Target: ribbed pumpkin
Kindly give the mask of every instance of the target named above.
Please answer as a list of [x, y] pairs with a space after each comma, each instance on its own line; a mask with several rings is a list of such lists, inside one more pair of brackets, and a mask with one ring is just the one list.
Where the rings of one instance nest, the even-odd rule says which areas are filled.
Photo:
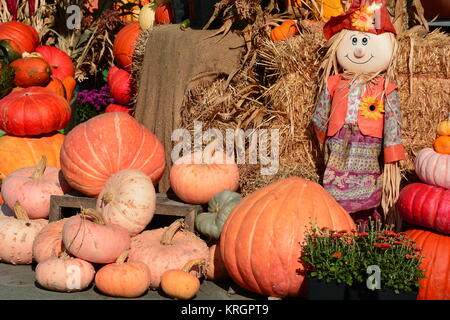
[[59, 48], [50, 46], [40, 46], [35, 49], [35, 52], [39, 53], [42, 57], [49, 64], [53, 76], [62, 81], [67, 77], [74, 77], [75, 73], [75, 69], [71, 57]]
[[169, 24], [174, 22], [174, 9], [171, 3], [163, 3], [158, 6], [155, 12], [155, 23], [158, 24]]
[[20, 53], [26, 52], [30, 53], [34, 51], [40, 41], [39, 36], [36, 30], [32, 27], [24, 23], [15, 21], [7, 22], [0, 23], [0, 39], [10, 39], [14, 41], [19, 47], [21, 51]]
[[70, 188], [64, 178], [59, 168], [46, 165], [46, 159], [44, 155], [36, 166], [23, 168], [17, 170], [9, 174], [3, 181], [1, 191], [3, 197], [6, 204], [11, 207], [18, 201], [19, 201], [31, 219], [47, 218], [50, 210], [50, 195], [63, 195], [68, 192]]
[[151, 179], [145, 174], [137, 170], [127, 169], [119, 172], [111, 176], [106, 182], [97, 200], [97, 210], [102, 212], [102, 215], [106, 223], [111, 223], [119, 225], [124, 228], [133, 236], [141, 232], [151, 221], [155, 212], [156, 204], [156, 193]]
[[39, 135], [65, 128], [69, 122], [71, 115], [71, 108], [67, 101], [62, 97], [55, 94], [49, 90], [41, 87], [31, 87], [19, 91], [13, 92], [4, 98], [0, 100], [0, 129], [10, 134], [20, 136], [35, 135]]
[[209, 251], [206, 243], [193, 233], [187, 230], [180, 230], [183, 224], [182, 219], [178, 219], [168, 227], [143, 231], [142, 233], [132, 238], [131, 247], [128, 260], [130, 262], [144, 262], [149, 267], [151, 274], [151, 282], [150, 286], [153, 290], [159, 288], [162, 274], [166, 271], [172, 269], [180, 269], [189, 261], [195, 259], [202, 259], [206, 261], [209, 256]]
[[132, 60], [134, 53], [135, 46], [135, 42], [139, 36], [142, 31], [140, 27], [139, 22], [132, 22], [123, 27], [116, 36], [113, 45], [113, 54], [115, 59], [119, 66], [128, 72], [131, 72]]
[[4, 179], [8, 174], [18, 169], [25, 167], [30, 167], [36, 165], [44, 154], [47, 159], [47, 165], [60, 168], [60, 152], [65, 136], [59, 133], [44, 134], [46, 135], [27, 137], [18, 137], [10, 135], [5, 135], [0, 137], [0, 154], [2, 155], [0, 158], [0, 179]]
[[304, 278], [303, 267], [299, 261], [305, 230], [314, 222], [319, 228], [326, 227], [335, 230], [344, 230], [349, 231], [355, 228], [355, 224], [349, 215], [319, 184], [297, 177], [292, 177], [280, 180], [250, 194], [238, 203], [226, 220], [220, 238], [220, 244], [221, 254], [228, 272], [233, 280], [243, 288], [262, 295], [278, 297], [296, 296], [303, 295], [305, 287], [303, 283]]
[[132, 111], [131, 109], [125, 106], [120, 105], [116, 104], [109, 104], [105, 109], [105, 113], [112, 112], [124, 112], [131, 115]]
[[13, 264], [31, 264], [33, 259], [32, 252], [32, 248], [33, 242], [38, 233], [47, 225], [48, 220], [44, 219], [40, 219], [30, 220], [25, 212], [18, 202], [14, 206], [15, 217], [8, 217], [0, 218], [0, 261], [1, 261]]
[[25, 88], [35, 86], [45, 86], [50, 82], [51, 78], [51, 70], [49, 65], [42, 57], [36, 56], [27, 56], [29, 57], [20, 58], [9, 64], [15, 70], [14, 84], [19, 87]]
[[450, 236], [437, 234], [432, 232], [419, 229], [413, 229], [406, 231], [407, 237], [416, 242], [416, 247], [421, 249], [421, 253], [424, 257], [422, 261], [421, 267], [425, 272], [425, 278], [420, 281], [421, 289], [420, 287], [417, 299], [420, 300], [450, 300], [450, 243]]
[[110, 91], [111, 96], [116, 100], [119, 104], [126, 105], [130, 104], [131, 100], [131, 74], [126, 71], [115, 66], [113, 66], [109, 71], [107, 77], [107, 81]]
[[209, 202], [215, 194], [225, 190], [236, 191], [239, 186], [239, 172], [237, 164], [223, 152], [215, 151], [215, 143], [211, 143], [202, 151], [195, 152], [184, 156], [175, 161], [170, 171], [170, 185], [176, 195], [182, 200], [188, 203], [197, 204], [204, 204]]
[[135, 169], [147, 174], [155, 184], [160, 179], [165, 167], [165, 161], [164, 148], [158, 138], [131, 116], [123, 112], [101, 114], [86, 121], [73, 128], [67, 135], [61, 150], [61, 168], [66, 179], [73, 188], [90, 196], [97, 196], [110, 176], [124, 169]]
[[413, 225], [424, 227], [443, 233], [450, 234], [450, 190], [421, 183], [413, 183], [408, 185], [401, 190], [397, 204], [397, 208], [403, 219]]
[[420, 180], [426, 183], [448, 189], [450, 189], [450, 155], [446, 155], [435, 152], [432, 148], [425, 148], [420, 151], [416, 157], [415, 162], [415, 171]]
[[95, 270], [92, 264], [81, 259], [71, 257], [64, 252], [59, 257], [51, 257], [39, 263], [36, 268], [35, 273], [36, 282], [45, 289], [61, 292], [75, 292], [84, 290], [91, 284], [94, 278]]
[[62, 234], [62, 230], [64, 225], [68, 218], [65, 218], [57, 221], [51, 222], [42, 229], [39, 233], [34, 240], [32, 248], [32, 252], [33, 258], [37, 263], [39, 263], [51, 257], [56, 257], [63, 251]]
[[70, 217], [63, 226], [62, 237], [64, 246], [69, 253], [81, 259], [94, 263], [112, 263], [119, 257], [121, 253], [130, 248], [130, 237], [127, 231], [123, 228], [114, 224], [106, 224], [100, 213], [92, 209], [83, 209], [81, 213], [75, 216]]

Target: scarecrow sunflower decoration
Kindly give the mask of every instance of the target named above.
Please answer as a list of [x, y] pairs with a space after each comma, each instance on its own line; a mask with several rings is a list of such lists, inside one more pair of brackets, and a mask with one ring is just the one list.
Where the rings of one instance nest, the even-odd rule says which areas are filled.
[[327, 41], [328, 50], [321, 67], [321, 85], [316, 107], [312, 120], [318, 140], [324, 145], [325, 159], [325, 171], [323, 177], [323, 187], [356, 219], [381, 218], [380, 211], [396, 225], [398, 217], [395, 213], [395, 204], [400, 188], [400, 173], [398, 162], [405, 159], [405, 152], [402, 144], [400, 102], [397, 87], [392, 81], [393, 63], [397, 47], [396, 32], [391, 22], [384, 0], [354, 0], [350, 9], [342, 14], [331, 18], [325, 25], [323, 31]]

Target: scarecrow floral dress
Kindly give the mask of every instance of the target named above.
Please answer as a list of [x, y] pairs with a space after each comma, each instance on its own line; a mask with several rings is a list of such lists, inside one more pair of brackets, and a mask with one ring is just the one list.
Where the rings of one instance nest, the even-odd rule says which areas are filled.
[[[333, 136], [327, 138], [325, 144], [325, 170], [323, 178], [323, 186], [349, 213], [353, 213], [376, 208], [380, 205], [382, 193], [382, 167], [383, 163], [382, 152], [385, 147], [401, 144], [400, 111], [400, 100], [396, 90], [392, 91], [384, 100], [384, 116], [383, 139], [363, 135], [357, 126], [357, 116], [361, 106], [361, 98], [364, 93], [364, 86], [353, 85], [349, 90], [347, 112], [344, 126]], [[312, 121], [319, 130], [326, 132], [327, 128], [332, 101], [330, 93], [326, 89], [321, 92]]]

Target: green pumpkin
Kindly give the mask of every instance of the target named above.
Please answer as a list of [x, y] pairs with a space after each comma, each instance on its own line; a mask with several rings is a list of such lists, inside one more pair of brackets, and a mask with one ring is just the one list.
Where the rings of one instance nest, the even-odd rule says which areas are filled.
[[8, 65], [5, 61], [1, 60], [0, 61], [0, 98], [2, 98], [8, 94], [10, 93], [14, 86], [14, 69]]
[[242, 198], [240, 194], [229, 190], [225, 190], [214, 195], [208, 204], [208, 212], [199, 214], [196, 218], [195, 222], [195, 226], [198, 232], [215, 240], [219, 239], [223, 226], [228, 216], [233, 209], [236, 205]]
[[8, 64], [22, 57], [22, 54], [14, 48], [11, 44], [12, 40], [8, 39], [3, 39], [1, 40], [0, 41], [0, 59], [4, 60]]

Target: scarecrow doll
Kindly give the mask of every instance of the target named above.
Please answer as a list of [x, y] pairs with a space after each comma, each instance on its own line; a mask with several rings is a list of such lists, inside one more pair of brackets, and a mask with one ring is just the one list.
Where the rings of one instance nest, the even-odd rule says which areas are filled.
[[393, 62], [397, 46], [395, 29], [391, 22], [383, 0], [353, 1], [352, 6], [347, 12], [331, 18], [324, 26], [323, 31], [327, 41], [328, 50], [321, 68], [321, 80], [320, 91], [312, 121], [315, 132], [325, 151], [325, 171], [323, 177], [323, 186], [352, 216], [356, 220], [360, 219], [367, 220], [369, 216], [380, 218], [380, 206], [383, 202], [383, 212], [392, 209], [399, 191], [400, 175], [398, 161], [406, 158], [401, 137], [400, 103], [397, 87], [392, 81]]

